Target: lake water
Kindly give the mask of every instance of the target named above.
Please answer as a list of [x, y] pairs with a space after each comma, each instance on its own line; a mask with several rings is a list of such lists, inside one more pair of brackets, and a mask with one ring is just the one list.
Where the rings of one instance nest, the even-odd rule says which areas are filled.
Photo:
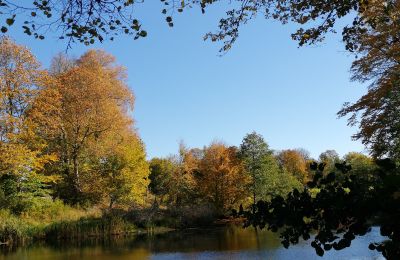
[[370, 233], [353, 241], [351, 247], [340, 251], [331, 250], [325, 253], [324, 257], [318, 257], [310, 246], [311, 240], [302, 242], [286, 249], [281, 246], [278, 235], [267, 231], [256, 231], [252, 228], [244, 229], [240, 227], [231, 226], [220, 228], [196, 230], [175, 231], [152, 236], [138, 236], [127, 238], [119, 238], [96, 240], [90, 240], [82, 242], [57, 242], [50, 244], [35, 244], [30, 246], [19, 248], [0, 254], [0, 260], [7, 259], [11, 260], [16, 259], [37, 260], [56, 259], [85, 259], [94, 260], [117, 259], [158, 259], [162, 260], [169, 259], [268, 259], [288, 259], [292, 260], [313, 259], [384, 259], [379, 253], [368, 249], [369, 242], [382, 240], [378, 228], [374, 228]]

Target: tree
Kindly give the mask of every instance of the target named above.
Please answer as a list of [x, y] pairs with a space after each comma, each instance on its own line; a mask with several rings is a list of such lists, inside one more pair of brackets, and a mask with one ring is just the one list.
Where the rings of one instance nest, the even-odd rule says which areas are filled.
[[[132, 127], [133, 121], [127, 113], [132, 108], [134, 99], [133, 94], [125, 83], [124, 69], [120, 66], [114, 65], [115, 60], [112, 56], [100, 51], [89, 51], [82, 56], [70, 70], [54, 76], [54, 84], [43, 91], [36, 101], [34, 109], [36, 117], [43, 118], [42, 123], [36, 130], [51, 144], [50, 150], [56, 152], [60, 160], [59, 167], [64, 176], [73, 185], [65, 187], [70, 199], [83, 193], [83, 175], [87, 174], [86, 170], [91, 151], [90, 146], [100, 144], [107, 148], [108, 137], [112, 134], [117, 135]], [[41, 104], [48, 104], [51, 110], [41, 111]]]
[[261, 199], [268, 201], [278, 196], [284, 197], [294, 189], [301, 189], [302, 185], [301, 182], [297, 180], [297, 178], [284, 169], [280, 168], [278, 163], [274, 156], [266, 156], [263, 161], [262, 168], [265, 175], [265, 183], [263, 187], [263, 190]]
[[173, 201], [176, 207], [179, 208], [186, 204], [191, 203], [196, 196], [196, 182], [194, 174], [194, 171], [197, 166], [195, 162], [195, 157], [191, 156], [190, 151], [186, 146], [183, 141], [180, 141], [178, 155], [174, 156], [171, 158], [174, 163], [177, 167], [172, 176], [172, 182], [171, 193]]
[[327, 150], [319, 155], [319, 162], [324, 163], [325, 165], [324, 170], [325, 168], [325, 173], [328, 173], [334, 170], [335, 168], [335, 164], [340, 162], [340, 158], [338, 153], [334, 150]]
[[[149, 166], [146, 160], [145, 155], [144, 147], [140, 139], [132, 131], [127, 131], [125, 134], [120, 132], [118, 135], [111, 136], [113, 144], [106, 147], [101, 143], [101, 147], [95, 146], [94, 148], [102, 150], [95, 158], [98, 166], [93, 162], [95, 171], [99, 173], [98, 176], [101, 183], [99, 188], [102, 192], [102, 198], [106, 198], [110, 210], [116, 205], [123, 208], [128, 208], [137, 205], [144, 206], [147, 189], [149, 182]], [[92, 177], [97, 177], [95, 173], [89, 175], [90, 181], [85, 182], [89, 189], [93, 189], [93, 183], [98, 182]]]
[[268, 149], [268, 144], [264, 141], [263, 137], [255, 132], [252, 132], [244, 137], [241, 146], [240, 144], [239, 155], [242, 160], [243, 160], [245, 168], [251, 179], [249, 190], [252, 195], [254, 205], [258, 199], [264, 198], [265, 190], [268, 172], [270, 167], [267, 166], [268, 157], [272, 157], [272, 151]]
[[40, 174], [45, 164], [56, 160], [56, 157], [51, 154], [42, 154], [47, 144], [43, 142], [37, 137], [33, 131], [35, 124], [30, 114], [30, 109], [34, 99], [37, 95], [39, 90], [47, 83], [47, 76], [45, 72], [40, 69], [40, 65], [36, 59], [26, 47], [20, 46], [9, 38], [3, 37], [0, 40], [0, 155], [0, 184], [6, 196], [7, 204], [18, 205], [22, 205], [31, 197], [46, 193], [44, 187], [46, 182], [54, 180], [54, 178], [47, 178]]
[[353, 104], [346, 103], [343, 108], [338, 114], [340, 117], [349, 116], [349, 125], [360, 125], [360, 131], [352, 137], [355, 139], [360, 140], [370, 149], [372, 155], [377, 158], [383, 158], [387, 156], [394, 158], [399, 158], [400, 154], [399, 137], [400, 122], [399, 121], [399, 106], [400, 102], [399, 85], [400, 55], [399, 57], [400, 44], [399, 40], [400, 22], [399, 24], [400, 5], [399, 1], [373, 1], [374, 8], [367, 9], [363, 14], [363, 18], [371, 22], [361, 30], [354, 31], [351, 39], [355, 46], [354, 48], [355, 52], [359, 57], [353, 62], [351, 70], [352, 74], [352, 80], [370, 84], [368, 92]]
[[58, 75], [62, 73], [66, 72], [71, 69], [76, 65], [76, 60], [72, 59], [63, 53], [60, 53], [55, 56], [52, 59], [49, 71], [51, 75]]
[[[215, 33], [207, 33], [204, 39], [209, 39], [213, 41], [223, 41], [223, 46], [220, 51], [224, 52], [230, 49], [239, 36], [239, 30], [241, 26], [247, 23], [256, 16], [260, 14], [268, 19], [274, 19], [279, 21], [284, 24], [289, 22], [293, 22], [301, 26], [296, 32], [292, 34], [292, 38], [298, 41], [300, 46], [307, 44], [314, 44], [324, 40], [325, 36], [328, 32], [335, 32], [335, 25], [338, 20], [350, 14], [355, 14], [352, 22], [345, 26], [342, 31], [343, 39], [346, 44], [346, 49], [352, 51], [356, 45], [353, 40], [353, 33], [363, 31], [367, 27], [377, 22], [369, 19], [364, 16], [364, 12], [373, 12], [376, 5], [390, 6], [397, 2], [393, 0], [377, 1], [362, 1], [358, 0], [340, 1], [328, 0], [330, 1], [317, 1], [299, 0], [295, 1], [283, 0], [269, 0], [265, 1], [261, 0], [254, 0], [250, 1], [237, 1], [237, 7], [232, 9], [226, 13], [228, 17], [220, 19], [219, 28]], [[221, 1], [200, 1], [203, 9], [207, 6]]]
[[171, 188], [173, 184], [172, 180], [174, 172], [178, 171], [177, 170], [177, 166], [169, 159], [153, 158], [150, 162], [150, 173], [149, 177], [150, 181], [149, 186], [150, 191], [156, 196], [160, 197], [159, 204], [162, 204], [165, 196], [167, 196], [170, 192]]
[[200, 176], [198, 183], [198, 187], [203, 196], [213, 204], [217, 213], [222, 214], [226, 213], [230, 209], [247, 196], [246, 189], [249, 181], [248, 177], [244, 172], [243, 165], [237, 155], [237, 148], [233, 147], [228, 147], [221, 143], [213, 143], [204, 149], [204, 158], [200, 161], [199, 170]]
[[283, 150], [277, 156], [281, 167], [286, 171], [297, 178], [301, 183], [306, 183], [308, 180], [307, 164], [306, 160], [301, 153], [295, 150]]
[[365, 179], [372, 182], [372, 181], [376, 179], [377, 176], [375, 176], [376, 171], [378, 166], [376, 164], [374, 160], [370, 157], [361, 153], [353, 152], [349, 152], [351, 153], [346, 154], [343, 159], [346, 163], [350, 165], [351, 167], [350, 173], [355, 175], [358, 178]]

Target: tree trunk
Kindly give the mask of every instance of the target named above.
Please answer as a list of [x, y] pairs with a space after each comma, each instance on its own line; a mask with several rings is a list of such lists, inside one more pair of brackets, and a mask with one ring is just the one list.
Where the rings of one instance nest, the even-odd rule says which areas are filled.
[[72, 158], [73, 162], [73, 166], [74, 180], [75, 187], [77, 190], [77, 191], [81, 192], [80, 182], [79, 169], [79, 165], [78, 156], [76, 152], [75, 151]]

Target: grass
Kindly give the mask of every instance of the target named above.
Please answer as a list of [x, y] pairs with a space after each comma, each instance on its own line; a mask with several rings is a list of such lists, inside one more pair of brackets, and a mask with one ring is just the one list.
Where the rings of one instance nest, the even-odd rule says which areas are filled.
[[44, 229], [45, 235], [47, 239], [81, 239], [89, 237], [102, 237], [112, 235], [124, 235], [132, 233], [136, 231], [136, 226], [119, 216], [106, 215], [99, 218], [92, 217], [82, 218], [76, 221], [66, 221], [56, 222], [49, 225]]
[[83, 209], [79, 207], [73, 207], [66, 205], [61, 201], [42, 198], [43, 199], [33, 201], [30, 207], [20, 214], [16, 215], [7, 209], [0, 209], [0, 244], [23, 244], [28, 241], [46, 239], [58, 239], [81, 238], [97, 236], [118, 235], [126, 234], [134, 232], [136, 228], [133, 224], [125, 220], [122, 216], [116, 215], [103, 215], [100, 209], [93, 208], [91, 209]]

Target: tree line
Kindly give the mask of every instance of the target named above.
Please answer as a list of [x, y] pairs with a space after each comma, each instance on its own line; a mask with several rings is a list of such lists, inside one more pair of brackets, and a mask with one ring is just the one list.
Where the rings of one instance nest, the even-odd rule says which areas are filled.
[[[127, 85], [125, 69], [117, 64], [114, 57], [100, 50], [90, 50], [77, 59], [71, 59], [61, 54], [54, 57], [48, 70], [43, 69], [33, 54], [26, 47], [18, 45], [10, 38], [2, 37], [0, 41], [0, 126], [0, 180], [2, 208], [7, 208], [19, 215], [37, 202], [58, 199], [69, 205], [97, 206], [105, 210], [153, 207], [177, 209], [195, 204], [205, 205], [216, 215], [226, 215], [242, 206], [248, 207], [260, 200], [269, 200], [277, 196], [284, 196], [295, 188], [300, 189], [313, 177], [309, 165], [313, 160], [305, 149], [273, 151], [261, 135], [254, 132], [246, 135], [239, 146], [229, 146], [222, 142], [214, 142], [202, 148], [187, 148], [182, 142], [177, 155], [147, 160], [144, 145], [135, 129], [134, 121], [130, 114], [134, 104], [134, 94]], [[368, 168], [373, 165], [370, 157], [357, 153], [349, 153], [344, 159]], [[340, 160], [337, 152], [329, 150], [321, 154], [319, 160], [331, 168]]]
[[216, 141], [202, 148], [188, 148], [181, 142], [179, 152], [180, 153], [163, 158], [154, 158], [150, 160], [149, 190], [154, 194], [153, 207], [164, 209], [171, 209], [192, 208], [196, 205], [206, 206], [216, 217], [232, 215], [236, 216], [241, 210], [252, 210], [258, 201], [270, 201], [277, 197], [285, 197], [295, 189], [302, 190], [313, 178], [315, 173], [311, 165], [316, 162], [323, 164], [325, 168], [324, 175], [335, 169], [335, 165], [344, 161], [354, 166], [351, 171], [360, 178], [373, 178], [373, 173], [377, 166], [373, 158], [359, 152], [350, 152], [342, 158], [333, 150], [328, 150], [320, 154], [319, 158], [315, 159], [310, 157], [309, 153], [304, 149], [292, 149], [277, 151], [273, 151], [261, 135], [255, 132], [246, 135], [239, 146], [229, 146], [222, 142]]

